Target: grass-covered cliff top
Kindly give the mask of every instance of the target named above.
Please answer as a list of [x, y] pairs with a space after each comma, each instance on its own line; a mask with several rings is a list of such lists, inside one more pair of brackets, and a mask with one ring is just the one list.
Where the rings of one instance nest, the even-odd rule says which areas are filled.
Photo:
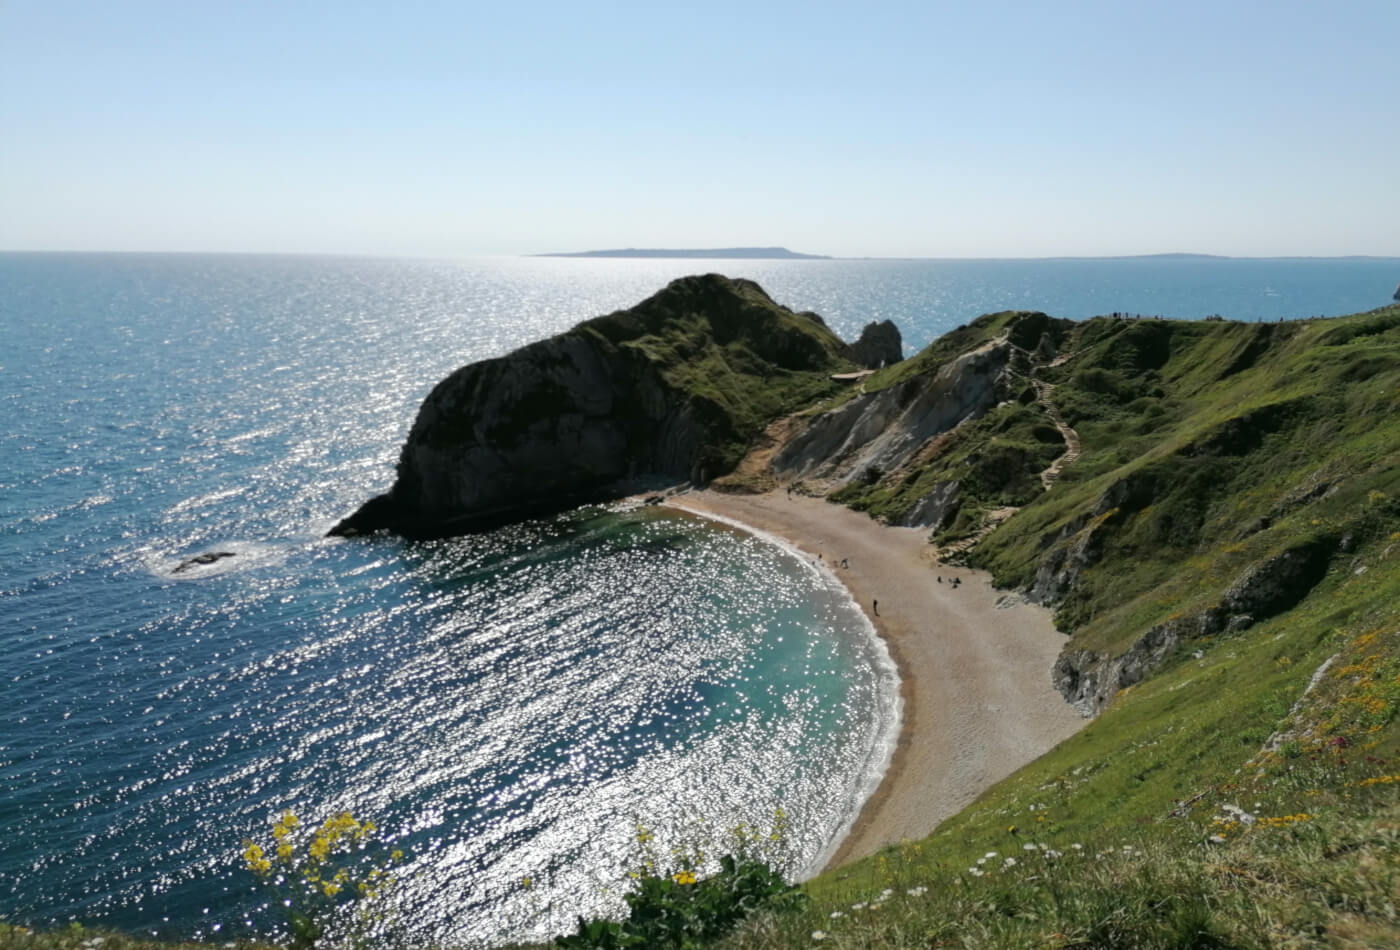
[[756, 282], [713, 274], [681, 278], [634, 307], [586, 321], [570, 332], [594, 335], [645, 358], [670, 386], [688, 395], [705, 420], [724, 436], [717, 447], [721, 471], [734, 467], [758, 432], [771, 420], [836, 392], [840, 387], [829, 376], [854, 369], [846, 345], [813, 313], [794, 313], [771, 299]]
[[[1189, 632], [1141, 682], [1120, 691], [1085, 730], [991, 790], [928, 838], [821, 875], [806, 886], [815, 903], [804, 917], [772, 918], [729, 944], [744, 947], [820, 945], [854, 947], [1185, 947], [1400, 946], [1400, 483], [1400, 306], [1351, 317], [1266, 324], [1140, 320], [1055, 321], [1034, 313], [985, 316], [867, 382], [871, 390], [933, 372], [951, 358], [1007, 333], [1027, 350], [1050, 336], [1038, 376], [1054, 386], [1049, 397], [1082, 441], [1082, 455], [1049, 491], [985, 460], [1020, 444], [1034, 467], [1063, 450], [1034, 398], [1016, 399], [961, 427], [941, 450], [912, 468], [844, 493], [858, 504], [891, 519], [933, 480], [961, 477], [968, 503], [943, 539], [976, 532], [984, 513], [1008, 503], [1021, 509], [970, 552], [1003, 586], [1048, 590], [1069, 650], [1117, 657], [1155, 627], [1179, 623]], [[1252, 584], [1254, 616], [1220, 630], [1200, 620]], [[1282, 571], [1285, 554], [1307, 569]]]

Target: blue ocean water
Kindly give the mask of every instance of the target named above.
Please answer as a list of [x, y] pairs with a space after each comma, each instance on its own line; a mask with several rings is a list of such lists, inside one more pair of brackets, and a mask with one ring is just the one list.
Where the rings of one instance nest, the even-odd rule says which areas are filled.
[[[0, 254], [0, 641], [5, 657], [0, 732], [0, 919], [44, 925], [76, 919], [169, 936], [262, 933], [274, 917], [239, 865], [239, 843], [285, 807], [315, 819], [345, 808], [372, 819], [410, 856], [394, 919], [410, 941], [484, 941], [550, 933], [612, 906], [641, 822], [665, 841], [695, 840], [785, 809], [793, 822], [784, 860], [793, 874], [817, 865], [879, 774], [894, 724], [894, 680], [866, 622], [826, 574], [781, 548], [721, 526], [657, 512], [591, 508], [467, 538], [423, 544], [322, 538], [331, 523], [390, 482], [397, 450], [426, 391], [450, 370], [641, 300], [673, 277], [708, 269], [754, 278], [790, 307], [815, 310], [848, 339], [869, 319], [895, 319], [911, 351], [981, 312], [1017, 307], [1076, 317], [1111, 312], [1260, 319], [1351, 312], [1385, 304], [1400, 273], [1400, 261], [616, 261], [553, 259], [438, 261], [226, 256]], [[175, 575], [183, 559], [212, 550], [237, 556]]]

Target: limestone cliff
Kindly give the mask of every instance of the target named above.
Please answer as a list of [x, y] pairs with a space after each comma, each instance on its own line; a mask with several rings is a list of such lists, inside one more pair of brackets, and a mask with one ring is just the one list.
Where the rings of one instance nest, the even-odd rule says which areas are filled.
[[1012, 381], [1007, 369], [1012, 347], [1003, 342], [961, 356], [940, 368], [932, 377], [917, 376], [875, 393], [862, 393], [836, 409], [818, 416], [774, 458], [773, 469], [783, 479], [820, 479], [840, 485], [857, 478], [872, 478], [902, 466], [930, 440], [983, 413], [1012, 394]]
[[394, 486], [333, 528], [331, 534], [350, 535], [385, 529], [413, 537], [450, 535], [606, 495], [619, 481], [648, 474], [701, 483], [734, 467], [752, 437], [774, 417], [836, 389], [829, 375], [852, 368], [851, 350], [813, 314], [796, 314], [776, 304], [753, 282], [709, 275], [679, 279], [636, 307], [588, 321], [563, 334], [457, 370], [433, 389], [420, 409], [400, 457]]

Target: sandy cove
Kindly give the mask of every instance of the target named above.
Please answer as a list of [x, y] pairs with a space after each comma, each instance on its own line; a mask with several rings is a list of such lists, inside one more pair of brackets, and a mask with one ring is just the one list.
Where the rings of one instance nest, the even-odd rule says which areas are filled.
[[704, 491], [673, 496], [666, 504], [696, 513], [718, 515], [780, 537], [834, 569], [883, 637], [900, 672], [903, 712], [900, 735], [890, 768], [827, 866], [833, 867], [874, 853], [886, 845], [927, 836], [942, 821], [961, 810], [986, 789], [1077, 731], [1086, 721], [1051, 687], [1050, 670], [1066, 638], [1054, 629], [1048, 609], [1027, 605], [997, 608], [1003, 593], [992, 589], [988, 573], [936, 564], [924, 530], [882, 526], [863, 514], [822, 500], [776, 491], [761, 495], [733, 495]]

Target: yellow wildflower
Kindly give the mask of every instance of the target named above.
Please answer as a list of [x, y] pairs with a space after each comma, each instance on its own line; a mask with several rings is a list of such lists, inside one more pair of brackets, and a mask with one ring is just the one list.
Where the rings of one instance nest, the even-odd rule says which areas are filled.
[[1400, 774], [1394, 775], [1378, 776], [1362, 780], [1354, 783], [1358, 787], [1363, 787], [1381, 784], [1387, 784], [1400, 782]]
[[250, 870], [258, 874], [265, 874], [271, 870], [271, 863], [266, 858], [262, 847], [250, 840], [244, 840], [245, 848], [243, 852], [243, 856], [245, 863]]
[[326, 860], [329, 855], [330, 849], [330, 841], [324, 836], [318, 835], [311, 843], [308, 850], [311, 860], [318, 862], [322, 862]]
[[680, 885], [692, 885], [697, 883], [697, 877], [692, 871], [681, 871], [672, 876], [674, 881]]

